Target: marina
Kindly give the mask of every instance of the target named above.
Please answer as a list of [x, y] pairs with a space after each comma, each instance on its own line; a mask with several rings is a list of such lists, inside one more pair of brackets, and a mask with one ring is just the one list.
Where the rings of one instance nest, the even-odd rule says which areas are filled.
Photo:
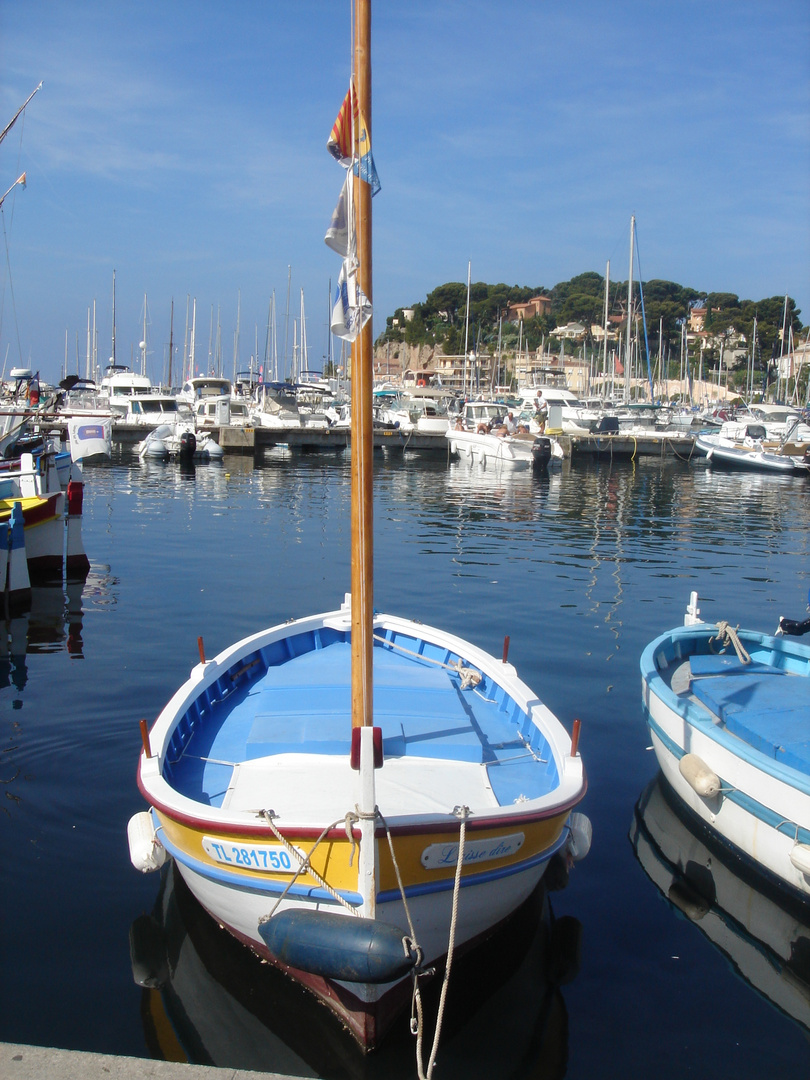
[[[656, 83], [596, 63], [582, 40], [582, 80], [562, 80], [543, 116], [543, 145], [555, 147], [553, 175], [533, 144], [538, 93], [517, 74], [527, 62], [548, 76], [572, 37], [557, 13], [521, 4], [498, 15], [470, 9], [458, 34], [441, 32], [446, 13], [353, 1], [303, 21], [298, 10], [202, 12], [191, 51], [175, 49], [187, 11], [167, 12], [158, 35], [140, 11], [92, 21], [90, 9], [36, 22], [28, 11], [9, 20], [8, 101], [35, 57], [47, 74], [0, 133], [1, 143], [29, 110], [33, 154], [16, 126], [17, 164], [31, 160], [2, 196], [9, 315], [0, 385], [0, 921], [3, 925], [0, 1072], [14, 1077], [215, 1075], [337, 1080], [463, 1080], [805, 1076], [810, 1038], [810, 675], [810, 463], [809, 335], [787, 283], [806, 289], [806, 268], [777, 228], [766, 249], [740, 208], [775, 198], [797, 236], [807, 208], [752, 164], [719, 219], [709, 174], [689, 161], [722, 113], [695, 35], [681, 73], [680, 114], [705, 113], [683, 141]], [[602, 149], [586, 105], [608, 85], [634, 103], [634, 138], [621, 170], [645, 147], [639, 182], [615, 186], [615, 125]], [[777, 156], [758, 124], [785, 132], [785, 104], [745, 90], [750, 70], [734, 82], [765, 162]], [[628, 280], [611, 275], [615, 212], [630, 222]], [[686, 151], [668, 162], [653, 200], [649, 152], [661, 136]], [[499, 172], [479, 147], [495, 118], [512, 149]], [[542, 286], [550, 252], [592, 268]], [[232, 360], [218, 292], [237, 278]], [[489, 280], [453, 281], [470, 240]], [[430, 148], [431, 174], [414, 199], [416, 141]], [[137, 325], [131, 319], [136, 275], [160, 298], [153, 322], [145, 285]], [[737, 20], [769, 60], [761, 17]], [[716, 160], [739, 159], [740, 146], [713, 131]], [[710, 13], [701, 28], [714, 49], [729, 36]], [[473, 76], [461, 114], [454, 55]], [[97, 277], [110, 270], [111, 304], [96, 302]], [[499, 193], [496, 228], [477, 189]], [[16, 206], [31, 172], [35, 215]], [[484, 69], [506, 73], [484, 103]], [[380, 43], [372, 96], [372, 5]], [[604, 183], [598, 200], [586, 176], [597, 160]], [[788, 101], [805, 91], [787, 75], [778, 88]], [[457, 116], [452, 134], [427, 118], [433, 112]], [[626, 12], [611, 13], [611, 29], [636, 30]], [[404, 73], [418, 55], [429, 79]]]
[[[684, 1075], [680, 1060], [660, 1057], [659, 1014], [669, 1013], [671, 1042], [739, 1077], [759, 1077], [776, 1059], [784, 1076], [802, 1076], [806, 1063], [805, 1011], [795, 1000], [786, 1014], [768, 1004], [769, 989], [740, 979], [700, 928], [675, 916], [638, 865], [628, 834], [641, 793], [658, 773], [645, 728], [638, 663], [647, 641], [683, 619], [684, 595], [699, 586], [703, 615], [775, 628], [780, 615], [803, 617], [810, 525], [805, 478], [720, 471], [672, 460], [602, 461], [566, 459], [556, 471], [498, 473], [440, 457], [382, 454], [375, 458], [377, 602], [429, 624], [440, 624], [496, 654], [509, 634], [509, 657], [567, 727], [580, 718], [589, 787], [581, 807], [594, 824], [591, 852], [570, 873], [568, 884], [544, 897], [556, 921], [574, 919], [581, 929], [578, 962], [547, 999], [520, 988], [520, 978], [541, 979], [544, 968], [494, 974], [492, 958], [459, 969], [447, 996], [461, 1007], [442, 1040], [441, 1069], [449, 1076], [492, 1075], [491, 1059], [476, 1073], [463, 1023], [476, 1015], [461, 993], [473, 976], [503, 988], [504, 1014], [492, 999], [475, 1023], [538, 1033], [521, 1076], [542, 1061], [551, 1075]], [[85, 582], [34, 586], [30, 610], [4, 624], [3, 866], [14, 868], [14, 888], [3, 891], [4, 924], [16, 928], [3, 950], [3, 974], [16, 988], [3, 1013], [1, 1037], [9, 1042], [147, 1057], [154, 1055], [302, 1075], [369, 1075], [377, 1055], [360, 1057], [324, 1010], [305, 1009], [236, 943], [238, 964], [230, 975], [231, 942], [188, 896], [182, 900], [183, 924], [173, 922], [169, 966], [134, 967], [133, 929], [161, 916], [169, 884], [134, 872], [127, 853], [126, 820], [144, 808], [131, 767], [141, 743], [139, 720], [156, 718], [172, 689], [198, 661], [198, 636], [211, 656], [242, 635], [342, 600], [337, 582], [347, 570], [350, 455], [301, 455], [278, 447], [258, 461], [230, 454], [222, 465], [138, 461], [131, 451], [114, 450], [112, 461], [86, 464], [82, 534], [91, 567]], [[379, 1075], [414, 1076], [413, 1040], [405, 1023], [379, 1057]], [[195, 1000], [205, 993], [227, 1003], [228, 1026], [202, 1031], [192, 1018]], [[60, 919], [69, 932], [56, 943], [40, 929], [51, 919], [53, 880], [60, 881]], [[185, 964], [184, 925], [206, 960]], [[530, 1014], [529, 1003], [543, 1000], [551, 1011]], [[38, 1005], [46, 993], [55, 1004], [47, 1016]], [[292, 1016], [305, 1017], [303, 1031], [293, 1030]]]

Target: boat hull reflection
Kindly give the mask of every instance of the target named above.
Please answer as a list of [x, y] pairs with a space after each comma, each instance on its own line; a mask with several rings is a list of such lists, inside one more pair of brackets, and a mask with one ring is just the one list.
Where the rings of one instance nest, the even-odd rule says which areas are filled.
[[697, 926], [730, 962], [739, 977], [810, 1035], [810, 908], [763, 876], [748, 863], [720, 844], [696, 816], [692, 815], [660, 774], [644, 791], [636, 805], [630, 838], [641, 866], [672, 906]]
[[[415, 1044], [406, 1016], [377, 1052], [367, 1056], [333, 1014], [297, 984], [241, 946], [203, 910], [171, 863], [163, 869], [160, 891], [153, 913], [135, 920], [129, 932], [134, 981], [143, 987], [141, 1010], [148, 1050], [154, 1058], [239, 1069], [278, 1072], [295, 1076], [408, 1078], [413, 1077]], [[541, 885], [505, 926], [471, 956], [458, 958], [454, 966], [438, 1060], [444, 1077], [564, 1077], [567, 1067], [568, 1021], [560, 986], [575, 976], [579, 961], [580, 923], [571, 917], [554, 918], [546, 889]], [[440, 979], [422, 990], [426, 1015], [436, 1015], [431, 995], [438, 997]]]

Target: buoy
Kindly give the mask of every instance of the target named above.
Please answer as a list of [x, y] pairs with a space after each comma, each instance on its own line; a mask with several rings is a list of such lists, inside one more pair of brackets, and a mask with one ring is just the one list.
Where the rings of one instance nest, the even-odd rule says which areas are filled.
[[720, 794], [721, 784], [717, 775], [695, 754], [685, 754], [679, 762], [679, 771], [696, 793], [705, 798], [710, 798]]
[[810, 846], [800, 843], [795, 843], [790, 852], [790, 860], [793, 866], [805, 875], [810, 876]]
[[136, 870], [146, 873], [159, 869], [165, 861], [167, 852], [157, 838], [150, 812], [139, 812], [129, 819], [127, 833], [131, 861]]

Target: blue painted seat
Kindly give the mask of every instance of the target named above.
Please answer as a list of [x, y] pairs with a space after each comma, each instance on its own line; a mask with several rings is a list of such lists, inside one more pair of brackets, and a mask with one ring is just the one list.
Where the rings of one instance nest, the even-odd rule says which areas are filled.
[[810, 772], [810, 680], [802, 676], [790, 676], [769, 667], [768, 672], [781, 677], [766, 678], [746, 666], [730, 678], [726, 675], [696, 679], [692, 685], [692, 691], [698, 699], [723, 720], [728, 731], [738, 736], [759, 752], [805, 773]]

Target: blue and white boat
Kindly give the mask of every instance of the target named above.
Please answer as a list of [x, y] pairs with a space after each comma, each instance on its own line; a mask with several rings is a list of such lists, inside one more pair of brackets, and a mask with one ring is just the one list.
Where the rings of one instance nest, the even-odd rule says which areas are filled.
[[575, 741], [508, 663], [448, 633], [407, 620], [375, 613], [373, 621], [373, 727], [352, 727], [352, 610], [348, 600], [341, 609], [263, 630], [198, 665], [155, 721], [139, 761], [138, 783], [152, 810], [132, 819], [129, 834], [132, 862], [141, 870], [157, 869], [168, 853], [200, 903], [242, 942], [307, 985], [336, 1011], [364, 1046], [373, 1047], [412, 995], [412, 970], [443, 962], [449, 951], [481, 941], [518, 908], [538, 884], [555, 852], [574, 859], [588, 851], [590, 826], [572, 811], [585, 793], [586, 779]]
[[[712, 625], [700, 620], [697, 593], [692, 593], [684, 625], [659, 636], [646, 647], [641, 658], [643, 701], [652, 744], [664, 776], [676, 793], [722, 840], [785, 887], [810, 902], [810, 646], [781, 633], [773, 636], [755, 631], [734, 629], [726, 621]], [[781, 620], [781, 629], [802, 630]]]
[[[152, 810], [134, 816], [128, 830], [132, 862], [142, 870], [157, 869], [168, 853], [199, 902], [241, 942], [309, 988], [338, 1014], [365, 1049], [377, 1045], [396, 1016], [420, 996], [420, 984], [441, 964], [445, 997], [454, 953], [490, 936], [533, 892], [556, 854], [566, 862], [585, 854], [591, 841], [588, 820], [572, 813], [587, 790], [575, 720], [573, 736], [519, 677], [504, 653], [496, 657], [448, 632], [375, 611], [373, 603], [373, 334], [368, 311], [360, 299], [340, 326], [352, 345], [352, 432], [351, 599], [335, 610], [272, 626], [238, 642], [209, 661], [205, 654], [148, 731], [144, 721], [137, 782]], [[357, 281], [351, 297], [371, 297], [371, 172], [346, 169], [357, 215]], [[355, 57], [361, 65], [346, 97], [349, 114], [356, 99], [367, 145], [370, 120], [370, 8], [368, 0], [355, 0]], [[360, 157], [360, 136], [356, 130], [346, 166]], [[437, 1020], [431, 1063], [442, 1026]]]

